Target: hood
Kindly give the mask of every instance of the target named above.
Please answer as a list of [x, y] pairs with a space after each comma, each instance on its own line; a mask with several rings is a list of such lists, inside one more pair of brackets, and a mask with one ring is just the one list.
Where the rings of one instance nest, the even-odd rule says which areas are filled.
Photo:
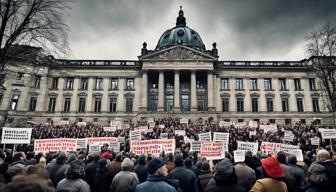
[[222, 185], [226, 185], [237, 184], [237, 177], [234, 170], [233, 165], [229, 159], [224, 159], [216, 165], [214, 177], [214, 181], [215, 180], [217, 184]]
[[309, 168], [307, 174], [307, 179], [309, 183], [313, 186], [320, 186], [320, 187], [328, 185], [328, 180], [325, 170], [326, 172], [326, 168], [318, 163], [313, 163]]
[[128, 158], [125, 158], [121, 164], [121, 170], [133, 170], [134, 166], [134, 162]]
[[277, 178], [281, 178], [285, 176], [284, 170], [283, 169], [277, 159], [273, 157], [269, 157], [267, 158], [262, 160], [261, 162], [263, 170], [265, 171], [268, 176], [275, 179]]

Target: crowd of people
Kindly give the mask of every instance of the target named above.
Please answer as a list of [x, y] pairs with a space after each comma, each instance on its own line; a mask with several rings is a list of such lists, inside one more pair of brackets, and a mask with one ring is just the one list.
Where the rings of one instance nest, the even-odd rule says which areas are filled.
[[[89, 192], [140, 191], [138, 192], [167, 191], [201, 191], [291, 191], [307, 192], [318, 191], [333, 191], [336, 187], [336, 155], [331, 151], [335, 148], [329, 140], [323, 140], [316, 125], [306, 125], [298, 122], [293, 125], [278, 125], [277, 131], [264, 133], [262, 129], [255, 128], [256, 134], [249, 134], [252, 129], [247, 126], [239, 129], [233, 126], [223, 127], [216, 123], [209, 122], [201, 123], [188, 121], [188, 124], [181, 124], [179, 119], [168, 118], [154, 120], [154, 126], [151, 131], [142, 134], [142, 139], [159, 139], [164, 132], [169, 139], [175, 139], [176, 147], [175, 153], [163, 153], [158, 156], [153, 156], [149, 154], [136, 155], [130, 151], [129, 140], [129, 131], [136, 127], [149, 125], [147, 121], [128, 123], [129, 127], [111, 132], [105, 132], [102, 126], [89, 123], [83, 127], [76, 124], [62, 126], [46, 125], [42, 124], [33, 126], [32, 137], [32, 144], [35, 139], [58, 138], [116, 137], [120, 136], [125, 137], [126, 142], [122, 145], [119, 152], [102, 147], [100, 153], [89, 153], [85, 150], [73, 152], [52, 152], [48, 154], [34, 153], [33, 145], [16, 145], [16, 151], [13, 155], [10, 150], [0, 150], [0, 191], [30, 191]], [[198, 134], [205, 132], [226, 132], [230, 134], [228, 150], [222, 159], [210, 161], [195, 152], [190, 152], [190, 145], [185, 141], [184, 136], [174, 135], [174, 130], [185, 130], [185, 136], [191, 139], [198, 140]], [[261, 143], [265, 141], [279, 143], [283, 143], [284, 130], [291, 130], [295, 138], [287, 144], [299, 145], [304, 155], [304, 162], [298, 162], [296, 156], [281, 151], [276, 154], [266, 154], [258, 153], [254, 156], [249, 150], [245, 154], [245, 160], [235, 159], [232, 152], [237, 149], [237, 141], [244, 141]], [[312, 136], [321, 138], [321, 145], [312, 145], [311, 140]]]

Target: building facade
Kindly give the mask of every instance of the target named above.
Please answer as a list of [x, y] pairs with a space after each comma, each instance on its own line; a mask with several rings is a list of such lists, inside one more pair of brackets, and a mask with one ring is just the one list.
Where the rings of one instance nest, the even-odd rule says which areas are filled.
[[215, 42], [208, 51], [197, 32], [186, 26], [186, 20], [181, 9], [176, 21], [176, 26], [164, 32], [154, 50], [148, 50], [145, 42], [137, 60], [61, 60], [41, 55], [39, 48], [29, 48], [38, 53], [29, 58], [14, 58], [8, 63], [6, 71], [6, 79], [3, 87], [0, 91], [0, 121], [12, 124], [18, 124], [29, 121], [40, 122], [67, 120], [71, 122], [82, 121], [98, 122], [105, 125], [112, 120], [143, 120], [149, 118], [162, 118], [166, 117], [187, 118], [200, 121], [218, 121], [222, 120], [237, 122], [255, 120], [265, 123], [269, 122], [281, 124], [302, 121], [309, 123], [316, 120], [324, 124], [332, 123], [332, 115], [326, 108], [320, 81], [307, 66], [309, 60], [293, 61], [220, 61]]

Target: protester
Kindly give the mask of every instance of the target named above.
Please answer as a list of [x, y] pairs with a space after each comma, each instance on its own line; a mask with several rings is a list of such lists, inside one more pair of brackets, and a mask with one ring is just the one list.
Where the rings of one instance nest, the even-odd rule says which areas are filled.
[[201, 168], [201, 172], [199, 176], [200, 189], [202, 189], [199, 191], [204, 191], [206, 187], [209, 182], [213, 177], [213, 175], [210, 169], [210, 166], [208, 162], [206, 161], [205, 161], [200, 164], [202, 164]]
[[142, 183], [146, 181], [148, 174], [148, 172], [146, 164], [147, 163], [146, 156], [144, 155], [140, 155], [137, 160], [137, 163], [135, 167], [134, 168], [135, 173], [136, 173], [139, 179], [139, 182]]
[[335, 162], [332, 161], [330, 155], [330, 154], [327, 150], [323, 149], [322, 149], [318, 151], [316, 157], [316, 161], [320, 164], [325, 167], [325, 171], [329, 182], [327, 186], [327, 191], [335, 191], [336, 187], [336, 167]]
[[108, 190], [109, 188], [114, 177], [115, 177], [116, 173], [108, 169], [109, 160], [104, 158], [105, 159], [100, 159], [98, 162], [98, 166], [94, 180], [95, 191], [98, 192], [104, 192]]
[[305, 175], [305, 171], [297, 165], [297, 157], [291, 154], [287, 156], [287, 164], [290, 169], [290, 171], [294, 177], [297, 185], [298, 186], [296, 190], [297, 191], [302, 191], [304, 190], [306, 186]]

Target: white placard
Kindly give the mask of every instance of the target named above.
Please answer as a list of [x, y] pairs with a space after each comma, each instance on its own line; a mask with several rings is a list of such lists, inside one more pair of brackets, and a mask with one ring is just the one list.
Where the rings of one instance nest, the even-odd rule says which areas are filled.
[[164, 129], [165, 127], [165, 125], [164, 124], [160, 124], [159, 127], [159, 128]]
[[125, 137], [118, 136], [117, 138], [117, 142], [120, 143], [125, 143]]
[[282, 151], [289, 154], [292, 154], [292, 151], [295, 150], [299, 149], [299, 146], [297, 145], [280, 144], [278, 150], [278, 151]]
[[288, 141], [292, 142], [293, 141], [295, 136], [294, 135], [292, 132], [293, 131], [286, 131], [285, 129], [284, 134], [284, 138], [283, 139], [284, 141]]
[[295, 149], [297, 150], [292, 150], [292, 154], [296, 156], [298, 162], [299, 161], [303, 161], [303, 154], [301, 149]]
[[141, 140], [141, 131], [139, 130], [133, 130], [135, 131], [130, 131], [130, 140], [133, 141], [137, 141]]
[[85, 138], [78, 138], [77, 141], [77, 149], [87, 149], [87, 139]]
[[114, 152], [120, 152], [120, 143], [116, 142], [112, 142], [114, 143], [109, 143], [109, 147], [113, 149]]
[[160, 135], [161, 139], [168, 139], [168, 133], [161, 133]]
[[215, 132], [213, 134], [213, 141], [216, 142], [224, 142], [226, 144], [230, 143], [229, 142], [229, 133]]
[[189, 120], [188, 122], [188, 119], [180, 119], [180, 124], [188, 124]]
[[3, 127], [2, 130], [2, 136], [1, 143], [4, 144], [30, 144], [31, 136], [32, 132], [32, 128], [15, 128]]
[[153, 129], [155, 126], [155, 122], [150, 122], [149, 124], [149, 128]]
[[257, 132], [256, 130], [252, 131], [249, 131], [249, 136], [255, 136]]
[[77, 126], [82, 127], [84, 127], [88, 124], [85, 122], [77, 122]]
[[248, 126], [253, 129], [259, 128], [258, 127], [258, 122], [256, 121], [249, 121], [249, 125]]
[[206, 132], [208, 133], [202, 133], [198, 135], [199, 137], [199, 141], [204, 142], [211, 142], [211, 132]]
[[108, 132], [115, 132], [117, 128], [116, 126], [111, 126], [109, 127], [103, 127], [103, 131]]
[[201, 145], [200, 153], [201, 157], [206, 157], [207, 160], [214, 160], [223, 159], [225, 156], [225, 146], [223, 142], [202, 142]]
[[311, 139], [311, 145], [319, 145], [320, 143], [320, 138], [318, 137], [314, 137], [312, 138]]
[[319, 129], [319, 130], [321, 133], [322, 138], [325, 139], [335, 139], [336, 137], [336, 129]]
[[137, 155], [146, 154], [159, 155], [161, 151], [161, 147], [162, 145], [165, 152], [166, 153], [170, 153], [174, 154], [175, 148], [175, 139], [152, 139], [152, 140], [132, 141], [130, 143], [130, 151]]
[[175, 130], [175, 135], [181, 136], [185, 136], [186, 134], [185, 130]]
[[232, 122], [220, 121], [219, 126], [222, 127], [230, 127], [232, 124]]
[[69, 121], [67, 120], [61, 120], [59, 124], [62, 125], [69, 125]]
[[69, 138], [58, 138], [56, 139], [35, 139], [34, 144], [34, 152], [42, 152], [46, 153], [52, 151], [76, 151], [77, 149], [77, 139]]
[[90, 154], [94, 153], [98, 154], [102, 151], [101, 150], [100, 146], [101, 147], [100, 145], [92, 144], [93, 145], [89, 145], [89, 153], [92, 153]]
[[238, 122], [240, 123], [236, 123], [235, 127], [239, 129], [242, 129], [246, 127], [247, 126], [246, 122]]
[[243, 150], [237, 150], [235, 151], [234, 152], [234, 161], [235, 163], [240, 162], [244, 162], [245, 160], [245, 151]]
[[201, 147], [201, 141], [191, 141], [190, 144], [190, 151], [195, 151], [199, 152]]
[[256, 155], [258, 151], [258, 143], [248, 142], [241, 141], [237, 141], [237, 150], [251, 151], [253, 155]]

